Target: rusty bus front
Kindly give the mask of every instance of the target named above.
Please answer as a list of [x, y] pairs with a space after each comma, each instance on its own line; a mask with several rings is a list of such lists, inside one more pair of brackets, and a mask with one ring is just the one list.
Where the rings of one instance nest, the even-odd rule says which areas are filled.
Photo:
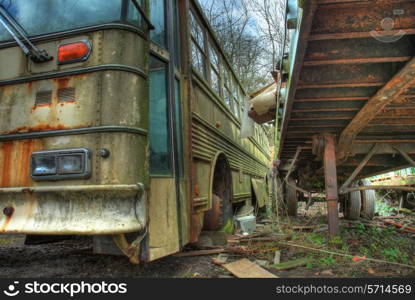
[[[139, 1], [116, 0], [112, 1], [26, 1], [1, 1], [0, 44], [0, 179], [0, 232], [42, 235], [114, 235], [117, 244], [131, 245], [123, 236], [127, 233], [136, 233], [137, 237], [146, 230], [145, 187], [148, 181], [147, 146], [147, 122], [148, 99], [147, 77], [148, 51], [147, 34], [149, 26]], [[33, 44], [26, 41], [29, 36]]]

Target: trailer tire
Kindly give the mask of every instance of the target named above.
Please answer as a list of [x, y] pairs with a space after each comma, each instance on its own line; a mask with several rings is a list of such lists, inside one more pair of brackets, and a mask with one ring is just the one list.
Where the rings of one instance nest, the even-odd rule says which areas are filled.
[[290, 216], [295, 216], [297, 215], [298, 203], [298, 197], [297, 190], [291, 186], [295, 186], [296, 184], [295, 180], [293, 178], [289, 177], [285, 186], [286, 187], [285, 200], [287, 215]]
[[344, 204], [344, 215], [345, 219], [350, 220], [355, 220], [359, 219], [361, 211], [361, 195], [360, 191], [355, 191], [346, 195]]
[[[375, 214], [375, 210], [376, 194], [374, 190], [365, 190], [361, 191], [361, 212], [360, 216], [365, 218], [372, 219], [374, 219], [373, 218]], [[370, 185], [370, 181], [366, 179], [365, 179], [361, 181], [362, 186], [368, 186]]]

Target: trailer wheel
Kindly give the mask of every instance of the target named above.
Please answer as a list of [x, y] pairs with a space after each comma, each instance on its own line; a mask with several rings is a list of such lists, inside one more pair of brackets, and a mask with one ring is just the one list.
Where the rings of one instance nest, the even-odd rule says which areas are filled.
[[[376, 194], [374, 190], [364, 190], [362, 191], [361, 192], [361, 217], [367, 218], [372, 220], [375, 214], [375, 210]], [[366, 179], [365, 179], [361, 181], [361, 182], [363, 186], [368, 186], [370, 185], [370, 181]]]
[[415, 196], [413, 192], [409, 192], [405, 195], [404, 196], [404, 208], [411, 209], [415, 209]]
[[344, 204], [344, 215], [345, 219], [350, 220], [356, 220], [359, 218], [361, 211], [361, 195], [360, 191], [355, 191], [346, 195]]
[[298, 201], [298, 197], [297, 190], [292, 187], [296, 185], [296, 184], [295, 180], [293, 178], [289, 177], [285, 186], [286, 188], [285, 202], [287, 209], [287, 214], [290, 216], [296, 216], [297, 214], [297, 210], [298, 204], [297, 206]]

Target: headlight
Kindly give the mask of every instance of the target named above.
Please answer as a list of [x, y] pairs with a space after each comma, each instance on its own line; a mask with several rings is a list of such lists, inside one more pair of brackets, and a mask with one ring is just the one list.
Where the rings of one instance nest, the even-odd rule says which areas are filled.
[[49, 175], [53, 175], [57, 173], [55, 157], [53, 156], [48, 156], [38, 155], [32, 157], [32, 167], [33, 165], [32, 173], [33, 175], [38, 176]]
[[74, 149], [51, 151], [33, 152], [31, 159], [31, 176], [35, 181], [50, 180], [79, 179], [88, 179], [91, 175], [91, 153], [89, 149], [82, 148], [80, 149]]

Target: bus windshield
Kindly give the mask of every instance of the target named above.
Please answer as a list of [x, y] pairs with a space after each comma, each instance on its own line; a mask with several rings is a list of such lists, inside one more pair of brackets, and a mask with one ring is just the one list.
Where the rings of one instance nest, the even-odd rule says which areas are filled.
[[[140, 14], [131, 0], [34, 0], [30, 1], [26, 0], [0, 0], [0, 4], [26, 31], [28, 36], [34, 36], [80, 28], [88, 26], [96, 25], [113, 22], [127, 22], [140, 27], [142, 23]], [[5, 41], [12, 40], [12, 37], [5, 28], [0, 27], [0, 41]], [[141, 4], [142, 1], [136, 1]]]

